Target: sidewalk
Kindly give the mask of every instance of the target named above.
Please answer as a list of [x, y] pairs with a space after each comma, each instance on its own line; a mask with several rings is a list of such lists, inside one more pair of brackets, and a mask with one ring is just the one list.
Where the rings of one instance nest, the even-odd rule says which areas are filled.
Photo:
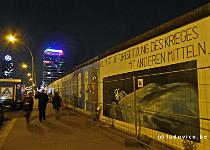
[[62, 110], [60, 119], [58, 120], [55, 119], [54, 111], [53, 111], [51, 103], [49, 103], [47, 109], [47, 115], [46, 120], [41, 123], [38, 120], [38, 112], [36, 108], [33, 112], [30, 124], [27, 125], [24, 117], [17, 118], [13, 119], [10, 123], [10, 130], [8, 127], [7, 134], [9, 134], [3, 138], [0, 142], [2, 143], [2, 147], [0, 143], [0, 149], [3, 150], [85, 150], [131, 150], [142, 150], [145, 148], [139, 147], [126, 147], [124, 143], [125, 142], [124, 138], [108, 131], [106, 129], [98, 127], [92, 125], [85, 119], [76, 115], [71, 112], [67, 110]]

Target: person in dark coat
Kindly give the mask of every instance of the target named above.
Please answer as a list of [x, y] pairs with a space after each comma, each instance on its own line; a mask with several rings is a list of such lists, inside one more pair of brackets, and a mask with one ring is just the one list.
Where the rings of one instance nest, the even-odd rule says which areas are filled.
[[62, 104], [62, 100], [60, 96], [59, 97], [58, 92], [55, 92], [55, 94], [53, 98], [52, 99], [53, 108], [55, 109], [56, 115], [56, 119], [60, 118], [59, 117], [59, 114], [58, 113], [60, 110], [60, 108]]
[[27, 103], [29, 107], [28, 108], [29, 111], [32, 111], [33, 109], [34, 100], [33, 102], [33, 96], [32, 92], [30, 92], [24, 97], [23, 101], [23, 105], [27, 105]]
[[43, 89], [41, 93], [37, 93], [35, 96], [35, 98], [36, 98], [40, 99], [38, 101], [39, 117], [39, 121], [42, 122], [42, 120], [46, 120], [46, 110], [47, 104], [49, 100], [48, 96], [44, 91]]
[[34, 103], [33, 96], [32, 92], [30, 92], [24, 97], [23, 102], [23, 108], [25, 112], [26, 110], [26, 115], [25, 116], [27, 120], [27, 123], [29, 123], [29, 119], [31, 115], [33, 108]]

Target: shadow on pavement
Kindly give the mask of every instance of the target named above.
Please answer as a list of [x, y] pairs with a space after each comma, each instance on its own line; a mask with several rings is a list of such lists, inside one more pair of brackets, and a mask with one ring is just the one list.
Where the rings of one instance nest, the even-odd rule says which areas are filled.
[[55, 116], [54, 113], [49, 113], [51, 114], [46, 114], [46, 119], [50, 118]]
[[32, 133], [40, 135], [43, 135], [44, 133], [43, 129], [38, 126], [39, 125], [33, 124], [27, 124], [27, 130]]
[[62, 134], [66, 134], [67, 135], [72, 134], [71, 130], [69, 130], [71, 129], [65, 126], [63, 126], [57, 123], [53, 123], [49, 121], [43, 121], [42, 124], [48, 128], [49, 128], [48, 131], [50, 132]]
[[[39, 120], [39, 115], [33, 115], [35, 116], [32, 115], [30, 119], [31, 119], [31, 121], [36, 119]], [[48, 114], [46, 115], [46, 119], [53, 117], [55, 115], [52, 113], [50, 114]]]
[[38, 119], [38, 116], [33, 116], [29, 119], [32, 121], [33, 120]]
[[72, 119], [74, 118], [70, 118], [73, 120], [67, 120], [59, 118], [61, 119], [57, 120], [61, 123], [70, 127], [82, 129], [82, 128], [86, 128], [88, 127], [84, 126], [84, 123], [80, 122], [77, 121], [77, 122]]

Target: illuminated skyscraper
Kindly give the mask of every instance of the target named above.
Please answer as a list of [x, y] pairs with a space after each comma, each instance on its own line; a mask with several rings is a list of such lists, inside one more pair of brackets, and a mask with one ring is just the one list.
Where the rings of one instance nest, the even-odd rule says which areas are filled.
[[51, 49], [47, 49], [44, 51], [43, 58], [43, 84], [46, 85], [47, 85], [58, 78], [64, 74], [64, 55], [62, 50]]

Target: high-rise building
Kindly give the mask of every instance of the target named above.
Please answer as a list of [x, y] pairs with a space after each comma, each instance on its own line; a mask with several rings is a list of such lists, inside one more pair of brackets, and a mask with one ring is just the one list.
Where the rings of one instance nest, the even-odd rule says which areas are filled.
[[9, 55], [5, 55], [4, 60], [1, 61], [1, 78], [12, 78], [13, 76], [14, 66], [12, 61], [12, 57]]
[[47, 49], [44, 51], [43, 58], [43, 84], [46, 85], [47, 85], [58, 78], [64, 74], [64, 54], [62, 50], [51, 49]]

